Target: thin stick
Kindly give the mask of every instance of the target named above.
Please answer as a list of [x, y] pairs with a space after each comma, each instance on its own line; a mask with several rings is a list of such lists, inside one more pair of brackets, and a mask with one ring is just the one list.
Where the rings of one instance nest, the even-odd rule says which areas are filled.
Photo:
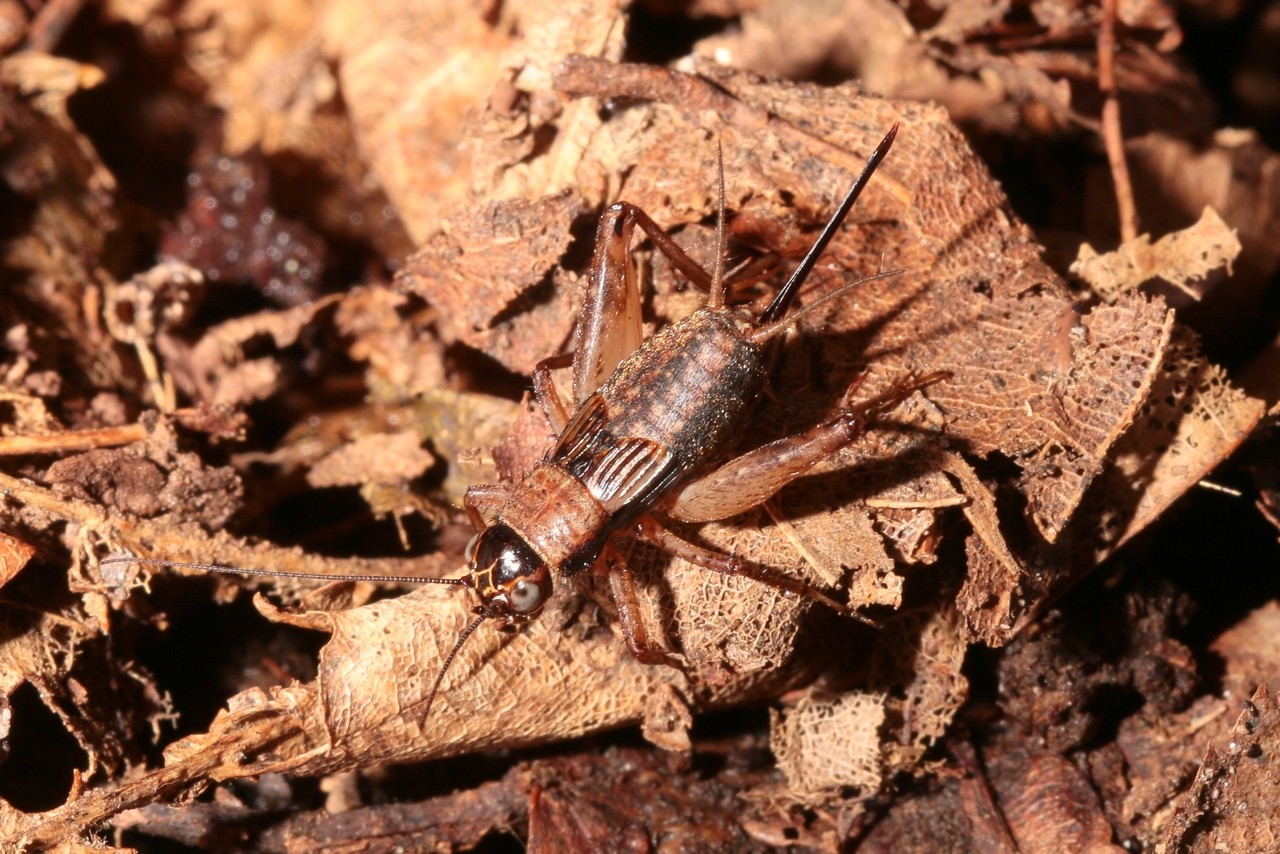
[[60, 453], [131, 444], [146, 438], [146, 430], [143, 425], [135, 423], [120, 426], [68, 431], [43, 435], [17, 435], [0, 437], [0, 456]]
[[1117, 11], [1117, 0], [1103, 0], [1101, 21], [1097, 40], [1099, 89], [1104, 98], [1101, 115], [1102, 135], [1112, 174], [1118, 209], [1121, 240], [1128, 243], [1137, 237], [1139, 226], [1127, 162], [1125, 156], [1119, 99], [1115, 76], [1114, 62], [1116, 46], [1115, 39], [1115, 27]]

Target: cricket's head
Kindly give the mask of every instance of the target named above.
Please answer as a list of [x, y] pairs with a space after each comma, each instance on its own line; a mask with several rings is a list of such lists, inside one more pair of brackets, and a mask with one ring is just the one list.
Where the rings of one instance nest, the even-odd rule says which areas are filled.
[[464, 628], [444, 660], [427, 697], [421, 719], [425, 720], [455, 658], [474, 631], [487, 620], [501, 620], [506, 628], [514, 628], [526, 624], [539, 614], [553, 591], [550, 569], [521, 536], [505, 523], [496, 522], [485, 527], [473, 536], [464, 551], [468, 574], [460, 583], [472, 591], [478, 601], [474, 611], [477, 616]]
[[476, 612], [485, 618], [502, 620], [509, 626], [526, 623], [539, 614], [552, 593], [552, 579], [550, 569], [521, 536], [505, 523], [496, 522], [477, 533], [470, 541], [465, 554], [469, 576], [469, 585], [479, 600]]

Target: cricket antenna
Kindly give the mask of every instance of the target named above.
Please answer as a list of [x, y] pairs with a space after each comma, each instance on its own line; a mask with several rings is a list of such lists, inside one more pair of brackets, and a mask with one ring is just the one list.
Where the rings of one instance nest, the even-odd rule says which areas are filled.
[[[438, 578], [407, 576], [361, 574], [339, 575], [320, 573], [243, 568], [225, 565], [165, 560], [116, 553], [101, 559], [99, 565], [123, 563], [133, 563], [174, 568], [191, 569], [213, 573], [249, 576], [328, 581], [357, 581], [403, 583], [430, 583], [466, 587], [470, 586], [469, 580], [462, 578]], [[426, 720], [436, 697], [450, 668], [466, 641], [488, 617], [482, 614], [467, 625], [445, 658], [426, 698], [422, 720]]]
[[805, 305], [791, 314], [766, 325], [756, 327], [747, 337], [752, 341], [757, 343], [764, 342], [799, 323], [806, 317], [820, 310], [830, 303], [843, 297], [848, 291], [870, 282], [892, 277], [906, 273], [907, 269], [893, 269], [867, 276], [848, 282], [813, 302]]
[[258, 577], [269, 577], [326, 581], [353, 581], [417, 584], [422, 583], [446, 584], [456, 586], [468, 586], [468, 580], [460, 579], [389, 575], [357, 574], [347, 575], [243, 568], [224, 565], [174, 561], [117, 554], [100, 559], [99, 565], [122, 563], [133, 563], [174, 568], [191, 569], [214, 573]]
[[773, 323], [783, 317], [797, 294], [801, 285], [812, 271], [818, 260], [845, 219], [877, 168], [887, 154], [893, 143], [900, 125], [895, 123], [870, 156], [861, 172], [790, 278], [758, 319], [756, 327], [762, 327]]
[[431, 708], [448, 671], [465, 642], [483, 622], [489, 618], [482, 614], [467, 625], [444, 660], [427, 696], [421, 720], [425, 722], [429, 715]]
[[725, 287], [726, 221], [726, 207], [723, 153], [721, 144], [717, 142], [718, 194], [715, 245], [715, 251], [707, 307], [714, 310], [724, 307], [726, 298]]

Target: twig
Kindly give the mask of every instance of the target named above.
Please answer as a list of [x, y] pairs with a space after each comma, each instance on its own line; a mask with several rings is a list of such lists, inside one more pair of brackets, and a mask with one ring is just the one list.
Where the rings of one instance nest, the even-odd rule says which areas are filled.
[[143, 425], [136, 423], [121, 426], [71, 431], [45, 435], [17, 435], [0, 437], [0, 456], [60, 453], [78, 451], [129, 444], [146, 438], [146, 430]]
[[969, 822], [974, 841], [982, 843], [982, 850], [1011, 854], [1020, 850], [993, 793], [986, 773], [971, 742], [959, 739], [949, 743], [949, 751], [956, 764], [966, 772], [960, 782], [959, 787], [964, 813]]
[[40, 9], [29, 27], [25, 48], [33, 52], [52, 53], [63, 35], [79, 14], [84, 4], [83, 0], [51, 0]]
[[1129, 172], [1125, 156], [1119, 101], [1114, 69], [1116, 8], [1117, 0], [1103, 0], [1101, 21], [1097, 40], [1098, 62], [1098, 85], [1104, 100], [1101, 114], [1102, 134], [1112, 174], [1117, 201], [1121, 238], [1124, 243], [1137, 238], [1138, 223]]

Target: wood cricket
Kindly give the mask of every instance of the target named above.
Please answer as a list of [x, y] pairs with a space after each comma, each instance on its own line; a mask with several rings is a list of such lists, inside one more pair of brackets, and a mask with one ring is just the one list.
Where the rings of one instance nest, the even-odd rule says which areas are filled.
[[[104, 559], [276, 577], [452, 584], [469, 590], [476, 618], [463, 630], [443, 662], [425, 702], [424, 720], [448, 670], [466, 640], [486, 620], [514, 629], [539, 615], [559, 582], [590, 572], [607, 575], [628, 648], [642, 662], [674, 664], [673, 656], [648, 638], [639, 614], [633, 575], [611, 543], [618, 537], [636, 537], [698, 566], [721, 574], [743, 576], [847, 614], [851, 610], [807, 582], [784, 576], [741, 557], [717, 553], [682, 538], [667, 528], [667, 521], [698, 523], [729, 518], [758, 506], [814, 466], [859, 437], [867, 423], [945, 374], [909, 375], [878, 396], [855, 405], [850, 399], [862, 380], [848, 390], [837, 415], [805, 432], [781, 439], [725, 461], [722, 457], [764, 386], [770, 345], [806, 315], [860, 283], [852, 282], [804, 308], [790, 312], [800, 288], [894, 142], [896, 123], [876, 149], [788, 281], [759, 316], [726, 302], [734, 277], [725, 275], [724, 181], [722, 173], [713, 270], [704, 270], [640, 209], [622, 201], [609, 206], [600, 219], [584, 305], [575, 331], [574, 352], [546, 359], [534, 369], [533, 392], [559, 437], [540, 463], [518, 483], [471, 486], [464, 498], [465, 508], [477, 531], [465, 550], [466, 576], [452, 579], [346, 576], [256, 570], [128, 557]], [[686, 278], [709, 293], [703, 308], [643, 341], [639, 287], [632, 268], [630, 243], [637, 226]], [[552, 383], [552, 370], [572, 367], [572, 405], [566, 405]]]

